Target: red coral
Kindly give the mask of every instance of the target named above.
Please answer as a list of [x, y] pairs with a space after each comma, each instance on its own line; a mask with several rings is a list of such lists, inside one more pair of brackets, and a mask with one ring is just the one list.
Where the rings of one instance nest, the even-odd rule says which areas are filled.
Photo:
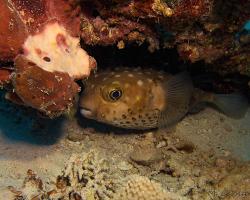
[[104, 20], [99, 17], [91, 19], [84, 18], [82, 22], [82, 31], [81, 36], [86, 44], [95, 45], [97, 44], [102, 45], [110, 45], [115, 44], [119, 41], [122, 40], [130, 42], [136, 42], [143, 43], [144, 41], [148, 41], [150, 45], [150, 50], [154, 51], [154, 50], [159, 48], [159, 43], [154, 32], [149, 28], [145, 25], [134, 22], [123, 17], [110, 18], [106, 20]]
[[0, 31], [1, 29], [0, 38], [0, 60], [10, 61], [14, 59], [14, 58], [21, 50], [22, 45], [24, 41], [27, 36], [27, 32], [23, 23], [17, 12], [14, 9], [12, 5], [5, 0], [0, 0], [0, 11], [1, 9], [0, 16]]
[[[212, 12], [213, 2], [214, 1], [208, 0], [187, 0], [183, 1], [178, 5], [174, 8], [173, 16], [176, 17], [178, 17], [185, 20], [186, 21], [191, 19], [192, 18], [198, 18], [210, 16], [211, 12]], [[178, 20], [180, 20], [179, 18]]]
[[56, 73], [47, 72], [28, 60], [23, 56], [18, 56], [15, 61], [16, 68], [15, 71], [15, 76], [13, 76], [13, 83], [15, 92], [18, 96], [25, 104], [38, 110], [42, 112], [51, 117], [57, 116], [61, 114], [67, 110], [71, 107], [76, 94], [79, 92], [80, 88], [72, 79], [69, 75], [65, 73], [55, 72]]
[[1, 69], [0, 67], [0, 87], [2, 87], [10, 82], [11, 76], [12, 71], [8, 69]]
[[5, 0], [0, 0], [0, 18], [5, 20], [0, 20], [0, 60], [13, 60], [16, 55], [21, 51], [23, 44], [28, 35], [37, 33], [48, 23], [52, 21], [57, 21], [63, 25], [71, 34], [73, 36], [80, 36], [80, 7], [76, 3], [72, 3], [72, 1], [60, 0], [38, 0], [34, 1], [24, 0], [13, 0], [9, 1]]

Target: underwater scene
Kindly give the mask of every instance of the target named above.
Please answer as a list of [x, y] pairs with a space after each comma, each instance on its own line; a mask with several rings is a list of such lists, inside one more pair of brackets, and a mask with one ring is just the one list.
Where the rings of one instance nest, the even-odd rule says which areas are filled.
[[0, 200], [250, 200], [250, 20], [250, 0], [242, 0], [117, 0], [0, 0]]

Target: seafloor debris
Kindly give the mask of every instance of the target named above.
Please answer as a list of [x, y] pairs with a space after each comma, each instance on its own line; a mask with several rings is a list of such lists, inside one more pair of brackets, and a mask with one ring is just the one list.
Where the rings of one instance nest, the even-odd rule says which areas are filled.
[[117, 162], [117, 157], [105, 156], [96, 149], [86, 153], [72, 154], [66, 163], [64, 168], [57, 178], [41, 179], [32, 170], [28, 170], [25, 180], [20, 188], [8, 187], [0, 190], [0, 199], [16, 200], [19, 199], [32, 199], [30, 200], [41, 199], [48, 200], [53, 199], [76, 200], [147, 200], [156, 199], [163, 200], [179, 200], [192, 199], [196, 200], [201, 199], [207, 200], [214, 199], [237, 199], [242, 200], [249, 199], [249, 164], [242, 165], [229, 157], [214, 158], [208, 152], [200, 153], [202, 152], [184, 153], [181, 151], [173, 152], [167, 150], [167, 147], [161, 147], [166, 148], [163, 154], [169, 154], [168, 164], [161, 170], [157, 172], [150, 170], [148, 172], [148, 166], [141, 166], [141, 170], [136, 166], [130, 167], [139, 169], [139, 171], [127, 170], [119, 169]]
[[35, 173], [31, 170], [27, 171], [27, 176], [22, 187], [18, 190], [13, 188], [14, 187], [9, 187], [1, 191], [0, 197], [4, 197], [8, 195], [8, 200], [13, 200], [17, 198], [24, 199], [57, 199], [80, 200], [78, 199], [87, 200], [106, 200], [113, 199], [118, 183], [111, 171], [108, 161], [99, 157], [96, 152], [92, 151], [85, 154], [73, 154], [68, 161], [66, 166], [61, 175], [58, 176], [55, 183], [51, 183], [49, 187], [44, 188], [41, 179], [37, 177]]
[[25, 199], [29, 200], [42, 199], [47, 199], [45, 194], [46, 194], [43, 187], [43, 183], [41, 179], [36, 175], [36, 173], [31, 170], [28, 170], [27, 172], [27, 176], [24, 181], [23, 184], [22, 188], [20, 190], [16, 190], [16, 189], [10, 186], [1, 190], [0, 193], [0, 197], [1, 199], [12, 200]]
[[241, 200], [245, 200], [250, 199], [250, 183], [249, 185], [250, 179], [250, 169], [249, 164], [247, 164], [242, 166], [238, 167], [231, 171], [232, 172], [216, 185], [217, 187], [218, 194], [220, 195], [221, 199], [232, 200], [237, 199]]

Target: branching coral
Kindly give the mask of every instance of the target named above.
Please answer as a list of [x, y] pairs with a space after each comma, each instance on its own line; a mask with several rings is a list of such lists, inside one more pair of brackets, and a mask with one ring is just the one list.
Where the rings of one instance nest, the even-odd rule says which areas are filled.
[[111, 199], [114, 195], [115, 185], [114, 180], [111, 179], [110, 168], [108, 164], [108, 161], [103, 159], [99, 159], [98, 155], [93, 151], [83, 156], [75, 155], [72, 156], [64, 172], [63, 176], [68, 178], [71, 186], [75, 188], [79, 188], [79, 193], [87, 199], [94, 199], [98, 200], [105, 199]]

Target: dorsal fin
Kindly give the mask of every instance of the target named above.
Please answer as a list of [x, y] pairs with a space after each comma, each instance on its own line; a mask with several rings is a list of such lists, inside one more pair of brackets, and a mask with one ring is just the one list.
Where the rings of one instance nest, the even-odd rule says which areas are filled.
[[192, 81], [188, 73], [187, 72], [183, 72], [181, 73], [176, 75], [171, 78], [170, 79], [170, 80], [163, 84], [163, 86], [166, 91], [166, 105], [165, 107], [160, 113], [158, 121], [158, 127], [161, 128], [167, 127], [172, 125], [176, 123], [184, 117], [188, 111], [189, 107], [190, 100], [193, 92], [193, 86]]

